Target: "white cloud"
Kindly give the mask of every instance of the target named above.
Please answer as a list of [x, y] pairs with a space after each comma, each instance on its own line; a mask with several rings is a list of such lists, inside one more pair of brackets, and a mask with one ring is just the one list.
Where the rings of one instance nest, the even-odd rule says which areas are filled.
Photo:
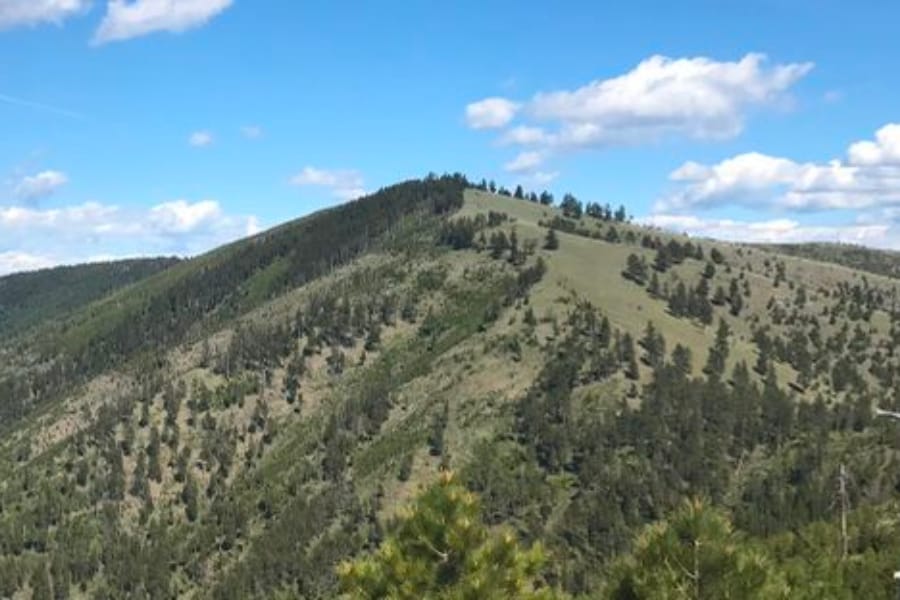
[[543, 171], [536, 171], [530, 175], [530, 179], [534, 184], [543, 185], [550, 183], [559, 177], [560, 172], [556, 171], [549, 172]]
[[13, 193], [16, 198], [26, 201], [33, 201], [41, 199], [51, 195], [68, 182], [67, 176], [63, 173], [58, 171], [49, 170], [33, 175], [23, 177], [21, 181], [14, 187]]
[[681, 188], [657, 202], [656, 212], [682, 211], [690, 208], [731, 205], [744, 205], [756, 208], [766, 207], [793, 210], [869, 209], [886, 206], [900, 206], [900, 125], [890, 124], [878, 130], [874, 141], [858, 141], [849, 147], [847, 160], [832, 160], [826, 163], [797, 162], [790, 159], [749, 152], [729, 158], [713, 165], [704, 165], [692, 162], [685, 163], [669, 176]]
[[50, 267], [59, 264], [53, 258], [45, 256], [36, 255], [24, 252], [9, 251], [7, 252], [0, 252], [0, 276], [23, 271], [31, 271]]
[[695, 216], [662, 214], [658, 214], [638, 219], [638, 223], [694, 236], [722, 240], [755, 243], [789, 243], [805, 241], [811, 241], [858, 244], [885, 247], [895, 247], [900, 241], [900, 233], [889, 224], [858, 224], [827, 226], [804, 225], [793, 219], [778, 219], [759, 221], [742, 221], [727, 219], [706, 219]]
[[862, 141], [852, 144], [848, 151], [849, 160], [851, 164], [862, 166], [900, 166], [900, 123], [891, 123], [878, 130], [874, 141]]
[[618, 77], [595, 81], [575, 90], [564, 90], [538, 94], [531, 102], [528, 109], [536, 119], [560, 123], [557, 143], [569, 146], [581, 146], [654, 141], [668, 135], [676, 135], [699, 139], [720, 139], [733, 137], [741, 132], [747, 111], [754, 106], [770, 105], [781, 101], [789, 88], [812, 69], [812, 63], [795, 63], [766, 67], [764, 54], [749, 54], [735, 62], [721, 62], [702, 57], [675, 59], [657, 55], [645, 60], [631, 71]]
[[94, 36], [94, 43], [101, 44], [134, 38], [157, 32], [165, 32], [178, 33], [202, 26], [231, 6], [234, 0], [108, 0], [105, 16]]
[[189, 136], [188, 141], [189, 145], [200, 148], [202, 147], [206, 147], [212, 144], [214, 140], [214, 135], [208, 131], [202, 130], [194, 132]]
[[467, 125], [474, 129], [491, 129], [504, 127], [512, 120], [519, 109], [520, 105], [507, 99], [498, 97], [492, 97], [468, 104], [465, 110], [465, 117]]
[[64, 20], [87, 11], [91, 5], [91, 0], [0, 0], [0, 30], [21, 26], [34, 26], [42, 24], [51, 24], [60, 25]]
[[329, 189], [335, 197], [344, 200], [351, 200], [366, 195], [363, 176], [356, 170], [335, 170], [321, 169], [307, 165], [301, 171], [290, 178], [290, 184], [299, 187], [312, 186], [321, 187]]
[[161, 231], [180, 234], [195, 231], [200, 227], [214, 225], [222, 216], [222, 211], [218, 202], [206, 200], [191, 204], [183, 199], [157, 205], [150, 210], [149, 221]]
[[466, 113], [469, 126], [476, 128], [505, 127], [518, 114], [528, 122], [511, 128], [500, 137], [500, 143], [539, 147], [545, 152], [649, 143], [672, 137], [705, 140], [732, 139], [743, 130], [746, 118], [755, 108], [788, 106], [790, 88], [813, 68], [812, 63], [769, 64], [763, 54], [748, 54], [736, 61], [718, 61], [703, 57], [673, 59], [663, 56], [652, 56], [621, 76], [597, 80], [575, 89], [539, 93], [524, 103], [502, 98], [491, 98], [468, 105]]
[[505, 132], [500, 139], [501, 144], [508, 145], [521, 145], [526, 146], [542, 144], [548, 141], [548, 137], [545, 131], [539, 127], [521, 125], [512, 128]]
[[253, 125], [248, 126], [241, 127], [241, 132], [244, 137], [248, 139], [260, 139], [263, 135], [263, 131], [261, 127]]
[[534, 172], [543, 162], [543, 157], [539, 152], [531, 151], [527, 151], [519, 154], [511, 161], [504, 165], [504, 169], [509, 172], [516, 173]]
[[95, 202], [49, 209], [14, 206], [0, 207], [0, 257], [0, 269], [4, 262], [12, 270], [91, 260], [98, 256], [114, 257], [168, 254], [192, 255], [260, 231], [260, 223], [256, 217], [227, 214], [218, 202], [213, 200], [191, 201], [180, 199], [159, 204], [146, 209], [128, 208]]

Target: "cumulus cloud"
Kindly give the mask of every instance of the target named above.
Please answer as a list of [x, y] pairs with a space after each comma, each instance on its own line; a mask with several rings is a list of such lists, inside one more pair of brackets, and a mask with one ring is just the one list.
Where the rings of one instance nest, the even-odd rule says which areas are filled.
[[655, 207], [657, 212], [681, 211], [692, 208], [731, 205], [798, 210], [869, 209], [886, 206], [900, 206], [900, 124], [888, 124], [877, 132], [874, 140], [859, 141], [850, 145], [846, 159], [835, 159], [825, 163], [801, 162], [759, 153], [746, 153], [729, 158], [711, 166], [688, 161], [669, 176], [678, 187], [676, 191], [660, 200]]
[[884, 126], [876, 132], [875, 140], [860, 141], [851, 145], [848, 151], [850, 164], [869, 167], [876, 166], [900, 166], [900, 124], [892, 123]]
[[0, 207], [0, 254], [11, 271], [90, 260], [100, 256], [132, 256], [165, 254], [192, 255], [245, 236], [260, 232], [260, 224], [256, 217], [227, 214], [219, 203], [213, 200], [192, 201], [181, 199], [158, 204], [146, 209], [129, 208], [95, 202], [48, 209], [18, 206]]
[[199, 148], [206, 147], [212, 144], [214, 140], [214, 136], [210, 131], [201, 130], [192, 133], [188, 138], [188, 142], [190, 146]]
[[658, 214], [638, 219], [639, 223], [693, 236], [713, 239], [754, 243], [789, 243], [805, 241], [813, 241], [856, 244], [885, 247], [893, 247], [900, 243], [900, 235], [892, 225], [883, 223], [877, 224], [858, 223], [847, 225], [822, 226], [816, 225], [805, 225], [793, 219], [778, 219], [755, 221], [745, 221], [726, 219], [705, 219], [697, 216], [662, 214]]
[[28, 202], [39, 200], [51, 195], [68, 182], [67, 176], [61, 172], [52, 170], [48, 170], [32, 175], [23, 177], [21, 181], [15, 185], [13, 192], [14, 196], [19, 199]]
[[0, 5], [0, 30], [21, 26], [34, 26], [44, 24], [52, 24], [59, 25], [68, 18], [81, 14], [87, 11], [91, 5], [91, 0], [1, 0]]
[[543, 144], [549, 140], [549, 138], [545, 131], [540, 127], [521, 125], [512, 128], [505, 132], [500, 139], [501, 144], [508, 145], [521, 145], [526, 146]]
[[531, 151], [527, 151], [521, 153], [512, 160], [504, 165], [505, 170], [512, 173], [528, 173], [536, 171], [543, 161], [543, 157], [539, 152]]
[[222, 211], [218, 202], [207, 200], [197, 202], [192, 204], [184, 200], [177, 200], [160, 204], [151, 209], [149, 215], [149, 221], [157, 228], [162, 231], [181, 234], [191, 232], [202, 226], [208, 226], [221, 219]]
[[813, 63], [770, 64], [763, 54], [749, 54], [736, 61], [718, 61], [704, 57], [674, 59], [656, 55], [643, 61], [630, 71], [616, 77], [596, 80], [576, 89], [542, 92], [523, 103], [503, 98], [490, 98], [467, 106], [468, 125], [476, 128], [505, 127], [519, 114], [528, 122], [511, 128], [500, 136], [500, 143], [539, 147], [547, 151], [648, 143], [671, 137], [712, 140], [733, 138], [742, 131], [748, 114], [756, 108], [788, 105], [790, 88], [813, 68]]
[[492, 97], [468, 104], [465, 110], [465, 117], [467, 125], [474, 129], [492, 129], [504, 127], [512, 121], [520, 107], [518, 103], [499, 97]]
[[329, 189], [334, 197], [343, 200], [351, 200], [366, 195], [363, 176], [357, 171], [345, 169], [332, 170], [306, 166], [301, 171], [290, 178], [290, 184], [299, 187], [313, 186]]
[[125, 40], [158, 32], [179, 33], [202, 26], [231, 6], [234, 0], [109, 0], [104, 18], [94, 36], [94, 44], [101, 44]]

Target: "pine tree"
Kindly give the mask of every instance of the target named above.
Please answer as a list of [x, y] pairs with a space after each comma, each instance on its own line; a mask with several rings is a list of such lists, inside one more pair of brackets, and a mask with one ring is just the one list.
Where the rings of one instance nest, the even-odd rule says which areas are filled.
[[490, 240], [491, 256], [493, 259], [498, 260], [502, 258], [509, 245], [507, 238], [504, 232], [501, 230], [493, 233]]
[[554, 228], [549, 228], [546, 235], [545, 239], [544, 248], [551, 251], [559, 249], [559, 241]]
[[659, 297], [661, 293], [659, 280], [657, 272], [654, 270], [651, 274], [649, 283], [647, 289], [648, 293], [653, 297]]
[[181, 499], [185, 507], [185, 515], [189, 522], [193, 522], [197, 519], [199, 507], [198, 504], [198, 490], [197, 485], [192, 475], [188, 472], [186, 475], [185, 482], [181, 494]]
[[731, 279], [728, 301], [730, 305], [730, 311], [733, 316], [738, 316], [743, 308], [743, 297], [741, 293], [736, 279]]
[[723, 255], [717, 248], [713, 248], [710, 252], [710, 257], [713, 263], [720, 265], [724, 263], [725, 259]]
[[632, 380], [637, 380], [639, 377], [639, 369], [633, 339], [629, 333], [625, 333], [621, 338], [620, 349], [620, 360], [624, 366], [624, 370], [626, 377]]
[[640, 285], [644, 285], [647, 274], [647, 268], [643, 261], [635, 254], [633, 253], [628, 256], [625, 270], [623, 274], [624, 277]]
[[721, 285], [716, 288], [711, 301], [713, 305], [719, 306], [723, 306], [727, 301], [727, 297], [725, 291]]
[[680, 317], [684, 316], [688, 314], [688, 298], [686, 286], [683, 282], [679, 281], [674, 292], [669, 299], [669, 310], [673, 316]]
[[655, 369], [663, 363], [665, 356], [665, 340], [661, 334], [657, 332], [652, 322], [648, 322], [645, 331], [645, 336], [641, 339], [640, 344], [644, 349], [646, 353], [644, 359], [645, 364]]
[[544, 560], [543, 550], [538, 544], [527, 550], [521, 548], [511, 531], [493, 533], [482, 523], [478, 499], [459, 484], [451, 473], [443, 473], [439, 482], [426, 489], [415, 501], [411, 509], [402, 515], [395, 528], [373, 554], [340, 564], [337, 571], [347, 599], [357, 600], [434, 598], [450, 600], [467, 598], [537, 600], [551, 600], [564, 597], [561, 593], [543, 584], [540, 575]]
[[157, 428], [154, 426], [151, 430], [147, 450], [147, 474], [150, 480], [158, 482], [162, 481], [162, 473], [160, 463], [160, 440]]
[[727, 360], [729, 353], [729, 344], [728, 339], [730, 335], [730, 329], [724, 319], [720, 319], [713, 346], [710, 348], [706, 365], [704, 371], [710, 378], [717, 379], [721, 378], [724, 374]]
[[692, 371], [692, 357], [690, 349], [677, 343], [672, 352], [672, 364], [677, 370], [685, 376], [690, 376]]
[[685, 502], [668, 520], [647, 527], [634, 544], [632, 554], [619, 560], [613, 567], [607, 597], [613, 600], [647, 600], [659, 598], [674, 600], [714, 600], [725, 598], [736, 600], [756, 600], [785, 599], [794, 597], [784, 575], [772, 560], [749, 544], [735, 530], [725, 515], [697, 500]]

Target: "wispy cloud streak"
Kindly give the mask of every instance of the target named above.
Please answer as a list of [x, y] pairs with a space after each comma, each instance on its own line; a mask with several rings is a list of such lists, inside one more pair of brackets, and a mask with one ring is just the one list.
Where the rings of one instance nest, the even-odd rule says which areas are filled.
[[74, 119], [83, 120], [87, 118], [85, 115], [75, 111], [25, 99], [0, 93], [0, 102], [10, 105], [17, 106], [50, 113]]

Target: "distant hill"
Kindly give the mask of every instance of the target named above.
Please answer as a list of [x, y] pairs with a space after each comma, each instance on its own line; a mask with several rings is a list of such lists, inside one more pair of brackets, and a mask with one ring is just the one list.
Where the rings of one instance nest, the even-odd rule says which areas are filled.
[[[454, 175], [400, 182], [356, 201], [319, 212], [160, 270], [88, 302], [70, 303], [0, 350], [0, 597], [333, 598], [339, 594], [338, 563], [356, 558], [358, 580], [375, 583], [350, 598], [384, 597], [390, 587], [378, 573], [391, 572], [399, 588], [434, 571], [435, 589], [464, 571], [497, 578], [491, 561], [501, 561], [518, 582], [545, 582], [578, 598], [656, 598], [678, 587], [689, 597], [891, 599], [900, 534], [895, 497], [900, 485], [900, 435], [895, 423], [875, 419], [874, 406], [900, 410], [900, 313], [895, 279], [770, 248], [696, 240], [634, 225], [619, 211], [524, 192], [501, 193]], [[410, 500], [448, 469], [455, 483], [409, 512]], [[547, 559], [517, 566], [512, 538], [527, 546], [540, 542]], [[495, 549], [466, 563], [443, 543]], [[449, 540], [441, 510], [455, 514]], [[479, 590], [481, 575], [464, 582]], [[403, 597], [428, 596], [418, 588]]]
[[0, 337], [21, 331], [48, 319], [54, 319], [98, 299], [115, 290], [146, 278], [179, 262], [176, 258], [149, 258], [66, 266], [16, 274], [0, 277]]
[[797, 244], [772, 244], [759, 246], [773, 252], [806, 258], [811, 260], [834, 263], [858, 270], [900, 279], [900, 252], [888, 250], [876, 249], [858, 245], [830, 243], [799, 243]]

